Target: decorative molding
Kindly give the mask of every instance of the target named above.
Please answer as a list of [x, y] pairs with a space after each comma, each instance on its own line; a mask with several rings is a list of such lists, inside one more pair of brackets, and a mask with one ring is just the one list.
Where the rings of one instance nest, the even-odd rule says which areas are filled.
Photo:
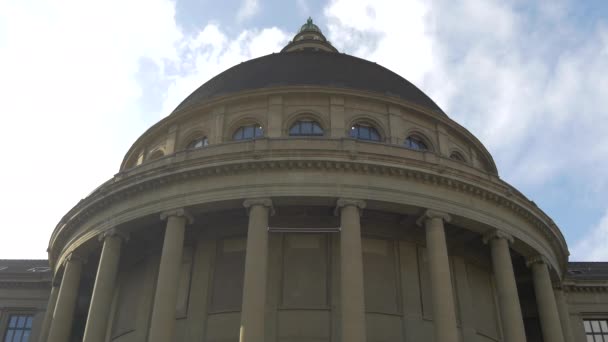
[[124, 242], [128, 241], [130, 237], [130, 235], [115, 228], [113, 228], [102, 232], [98, 235], [98, 239], [100, 242], [104, 242], [106, 238], [113, 237], [118, 237]]
[[87, 259], [81, 255], [75, 252], [72, 252], [65, 258], [64, 263], [71, 262], [77, 262], [83, 264], [87, 263]]
[[[491, 180], [478, 179], [479, 185], [466, 180], [454, 178], [454, 172], [436, 173], [440, 166], [421, 161], [417, 163], [428, 165], [427, 170], [415, 169], [408, 169], [400, 165], [370, 164], [370, 160], [335, 160], [265, 160], [266, 154], [262, 154], [262, 159], [254, 160], [244, 158], [235, 163], [220, 165], [216, 163], [201, 166], [197, 158], [167, 164], [160, 162], [159, 167], [124, 176], [120, 174], [113, 180], [106, 182], [64, 216], [53, 233], [51, 240], [52, 252], [50, 254], [51, 260], [56, 260], [68, 239], [80, 224], [108, 206], [150, 190], [156, 190], [162, 186], [194, 178], [205, 178], [216, 175], [235, 175], [262, 170], [274, 170], [311, 169], [329, 172], [345, 172], [363, 174], [371, 174], [402, 178], [421, 183], [441, 187], [468, 194], [476, 198], [491, 202], [524, 218], [544, 234], [556, 250], [561, 251], [563, 260], [567, 260], [567, 251], [563, 237], [552, 220], [518, 192], [507, 185], [498, 184]], [[183, 167], [178, 164], [191, 162], [196, 167]], [[341, 151], [343, 155], [348, 155], [348, 151]]]
[[252, 206], [262, 206], [269, 209], [269, 212], [271, 216], [275, 215], [275, 212], [272, 201], [270, 198], [250, 198], [252, 199], [247, 199], [243, 202], [243, 206], [247, 209], [248, 216]]
[[533, 255], [535, 256], [528, 257], [526, 260], [526, 266], [530, 268], [532, 265], [537, 264], [544, 264], [550, 267], [550, 264], [545, 256], [541, 255]]
[[513, 244], [514, 240], [513, 236], [503, 231], [502, 231], [495, 229], [496, 230], [491, 230], [483, 234], [482, 240], [484, 244], [488, 244], [491, 240], [496, 239], [503, 239], [507, 241], [509, 245]]
[[183, 208], [179, 208], [170, 210], [162, 212], [161, 211], [160, 218], [163, 222], [164, 221], [168, 219], [170, 217], [182, 217], [186, 219], [187, 220], [187, 224], [191, 224], [195, 221], [194, 220], [193, 216], [189, 214], [189, 212]]
[[419, 226], [424, 227], [426, 220], [431, 219], [440, 219], [444, 222], [450, 222], [451, 220], [451, 216], [447, 213], [442, 212], [437, 210], [427, 209], [422, 215], [421, 217], [417, 219], [416, 224]]
[[334, 210], [334, 215], [338, 217], [340, 213], [340, 209], [349, 206], [354, 206], [359, 209], [358, 210], [360, 215], [361, 215], [362, 211], [366, 206], [366, 202], [362, 200], [357, 199], [345, 198], [339, 198], [336, 203], [336, 207]]

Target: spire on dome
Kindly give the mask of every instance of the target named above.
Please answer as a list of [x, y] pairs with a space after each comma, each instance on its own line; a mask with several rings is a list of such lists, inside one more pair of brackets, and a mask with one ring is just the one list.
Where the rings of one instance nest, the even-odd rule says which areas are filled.
[[281, 52], [302, 51], [315, 51], [338, 52], [336, 48], [332, 46], [330, 42], [326, 39], [321, 30], [313, 21], [313, 20], [310, 16], [304, 25], [302, 25], [298, 33], [294, 36], [293, 40], [288, 43], [288, 45], [283, 48]]

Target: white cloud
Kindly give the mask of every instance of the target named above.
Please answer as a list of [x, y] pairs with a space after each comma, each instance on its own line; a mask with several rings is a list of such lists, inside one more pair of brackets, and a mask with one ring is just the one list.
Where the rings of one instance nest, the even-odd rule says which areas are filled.
[[[608, 106], [608, 29], [600, 23], [587, 29], [578, 28], [568, 16], [570, 4], [563, 1], [527, 3], [532, 9], [526, 10], [517, 2], [492, 0], [480, 2], [472, 0], [455, 1], [443, 0], [428, 1], [413, 0], [397, 2], [364, 0], [332, 0], [324, 12], [329, 19], [329, 38], [343, 50], [379, 63], [412, 81], [439, 103], [448, 115], [470, 130], [486, 145], [496, 160], [501, 176], [525, 192], [544, 192], [546, 186], [562, 183], [562, 196], [570, 200], [563, 207], [578, 202], [605, 203], [608, 199], [608, 183], [604, 174], [608, 167], [608, 119], [605, 110]], [[561, 227], [577, 237], [581, 227]], [[571, 198], [572, 188], [590, 198]], [[548, 214], [554, 216], [569, 215], [561, 211]], [[582, 227], [589, 232], [592, 227]]]
[[257, 14], [260, 10], [260, 6], [258, 0], [243, 0], [243, 1], [236, 15], [237, 22], [241, 22], [251, 18]]
[[593, 226], [589, 233], [585, 234], [585, 237], [578, 241], [571, 249], [571, 257], [573, 260], [596, 261], [604, 261], [608, 260], [608, 211], [607, 209], [604, 215], [597, 224]]
[[208, 24], [191, 43], [182, 48], [180, 55], [184, 56], [176, 67], [177, 75], [169, 75], [171, 82], [163, 106], [162, 115], [168, 115], [188, 95], [207, 80], [232, 66], [256, 57], [280, 51], [291, 36], [275, 27], [261, 30], [246, 30], [242, 32], [234, 39], [230, 39], [221, 31], [220, 27], [214, 24]]
[[[3, 132], [0, 136], [4, 162], [0, 170], [0, 205], [4, 213], [1, 227], [0, 258], [44, 258], [50, 234], [61, 217], [81, 198], [117, 172], [123, 156], [133, 141], [162, 115], [168, 114], [178, 102], [202, 82], [231, 65], [281, 48], [278, 43], [287, 40], [285, 34], [275, 28], [258, 31], [244, 31], [235, 39], [231, 39], [216, 26], [210, 24], [195, 38], [185, 36], [175, 21], [175, 4], [168, 0], [134, 0], [126, 2], [117, 0], [86, 2], [77, 0], [55, 1], [0, 2], [0, 109]], [[142, 102], [150, 101], [147, 88], [154, 88], [164, 99], [147, 111], [143, 110]], [[142, 60], [154, 66], [151, 70], [142, 70]], [[141, 78], [154, 80], [145, 84]]]

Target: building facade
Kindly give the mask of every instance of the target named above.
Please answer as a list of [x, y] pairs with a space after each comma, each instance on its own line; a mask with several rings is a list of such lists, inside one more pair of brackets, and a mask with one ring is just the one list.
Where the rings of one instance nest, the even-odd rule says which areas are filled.
[[380, 65], [338, 52], [310, 19], [282, 52], [257, 58], [230, 68], [198, 88], [169, 115], [146, 131], [128, 151], [118, 173], [70, 210], [53, 231], [49, 245], [50, 285], [46, 314], [39, 324], [39, 341], [117, 341], [295, 342], [300, 341], [403, 341], [608, 342], [608, 263], [569, 263], [567, 245], [558, 227], [540, 208], [500, 178], [491, 155], [473, 134], [448, 117], [430, 98], [406, 80]]

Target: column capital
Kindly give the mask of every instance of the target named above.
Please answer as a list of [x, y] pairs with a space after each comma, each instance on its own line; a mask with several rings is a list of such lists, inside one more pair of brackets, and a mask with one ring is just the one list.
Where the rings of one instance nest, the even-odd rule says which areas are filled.
[[110, 228], [112, 229], [109, 229], [99, 233], [98, 238], [99, 242], [104, 242], [106, 238], [113, 237], [118, 237], [124, 242], [128, 241], [130, 237], [128, 233], [122, 232], [115, 228]]
[[183, 217], [187, 220], [187, 224], [192, 224], [194, 221], [193, 217], [186, 209], [182, 208], [177, 208], [175, 209], [169, 210], [162, 212], [161, 212], [160, 216], [161, 220], [165, 221], [166, 220], [170, 217], [174, 216], [177, 217]]
[[426, 220], [431, 219], [437, 219], [437, 218], [442, 220], [445, 222], [450, 222], [451, 220], [451, 216], [447, 213], [435, 210], [429, 209], [427, 209], [416, 222], [417, 225], [422, 227], [426, 221]]
[[550, 265], [546, 257], [541, 255], [535, 255], [526, 258], [526, 266], [529, 267], [530, 267], [535, 264], [543, 264], [547, 265], [548, 268]]
[[65, 257], [64, 264], [66, 264], [69, 262], [77, 262], [81, 264], [83, 264], [87, 261], [85, 257], [75, 252], [71, 252], [66, 258]]
[[348, 198], [339, 198], [336, 203], [336, 207], [334, 211], [335, 216], [336, 215], [337, 217], [339, 213], [339, 209], [349, 206], [354, 206], [360, 210], [365, 209], [366, 207], [366, 202], [363, 200]]
[[249, 214], [249, 212], [253, 206], [262, 206], [269, 209], [269, 211], [271, 216], [275, 214], [275, 212], [273, 204], [271, 199], [269, 198], [249, 198], [251, 199], [247, 199], [243, 202], [243, 206], [247, 209], [247, 214]]
[[487, 232], [483, 234], [482, 240], [484, 244], [488, 244], [491, 240], [498, 239], [503, 239], [507, 241], [510, 246], [514, 241], [514, 240], [513, 236], [505, 232], [495, 229]]

